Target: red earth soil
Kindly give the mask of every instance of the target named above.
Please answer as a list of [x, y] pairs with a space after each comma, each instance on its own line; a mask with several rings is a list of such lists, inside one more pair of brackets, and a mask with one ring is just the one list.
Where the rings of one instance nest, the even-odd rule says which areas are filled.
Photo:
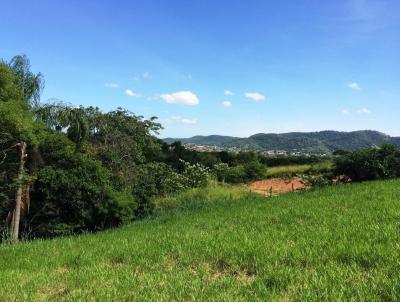
[[263, 180], [254, 182], [249, 185], [250, 190], [257, 193], [267, 196], [270, 196], [272, 187], [272, 195], [277, 195], [282, 193], [294, 191], [299, 190], [305, 188], [305, 186], [298, 177], [293, 177], [295, 178], [288, 179], [276, 178]]

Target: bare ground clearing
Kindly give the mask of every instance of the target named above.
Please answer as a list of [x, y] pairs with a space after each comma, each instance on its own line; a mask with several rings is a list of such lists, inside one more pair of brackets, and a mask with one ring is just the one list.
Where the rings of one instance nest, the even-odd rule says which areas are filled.
[[288, 192], [300, 190], [306, 187], [299, 177], [295, 177], [286, 179], [282, 178], [277, 178], [267, 179], [259, 181], [254, 182], [249, 185], [250, 190], [257, 193], [261, 194], [265, 196], [272, 194], [272, 196]]

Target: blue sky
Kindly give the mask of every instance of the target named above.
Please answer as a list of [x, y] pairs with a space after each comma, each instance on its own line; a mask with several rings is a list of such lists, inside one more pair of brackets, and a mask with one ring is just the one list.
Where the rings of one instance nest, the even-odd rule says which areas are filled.
[[0, 57], [9, 60], [13, 55], [24, 53], [30, 58], [33, 70], [44, 73], [46, 83], [42, 101], [54, 98], [76, 105], [95, 105], [106, 111], [121, 106], [146, 117], [158, 116], [165, 128], [161, 133], [162, 137], [186, 137], [198, 134], [216, 134], [246, 136], [261, 132], [312, 131], [328, 129], [346, 131], [364, 129], [372, 129], [400, 136], [400, 0], [346, 0], [324, 1], [317, 0], [273, 1], [158, 0], [126, 1], [77, 0], [67, 1], [2, 1], [1, 3], [0, 24]]

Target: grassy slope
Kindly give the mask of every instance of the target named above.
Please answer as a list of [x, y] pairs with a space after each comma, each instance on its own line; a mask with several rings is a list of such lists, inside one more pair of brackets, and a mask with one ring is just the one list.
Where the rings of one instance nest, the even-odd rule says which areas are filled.
[[245, 300], [312, 301], [365, 300], [400, 300], [400, 180], [325, 188], [321, 190], [290, 194], [271, 199], [252, 197], [229, 203], [225, 202], [188, 212], [165, 214], [155, 219], [142, 221], [123, 228], [98, 234], [0, 247], [0, 301], [21, 300], [137, 300], [203, 300], [226, 301]]

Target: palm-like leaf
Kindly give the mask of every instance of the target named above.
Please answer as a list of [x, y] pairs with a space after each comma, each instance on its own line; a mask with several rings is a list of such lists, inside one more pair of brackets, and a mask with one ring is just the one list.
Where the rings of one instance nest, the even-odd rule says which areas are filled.
[[30, 62], [26, 55], [20, 55], [13, 57], [9, 64], [9, 66], [15, 75], [17, 80], [17, 84], [21, 90], [23, 94], [24, 101], [35, 107], [38, 106], [40, 99], [40, 95], [44, 87], [44, 81], [43, 77], [41, 73], [35, 74], [30, 71]]
[[80, 107], [73, 107], [59, 102], [57, 103], [47, 104], [39, 106], [35, 110], [35, 114], [37, 119], [45, 122], [48, 127], [56, 131], [66, 131], [70, 139], [77, 144], [77, 149], [81, 148], [84, 141], [88, 138], [89, 132], [89, 123], [87, 115], [85, 113], [84, 108]]

